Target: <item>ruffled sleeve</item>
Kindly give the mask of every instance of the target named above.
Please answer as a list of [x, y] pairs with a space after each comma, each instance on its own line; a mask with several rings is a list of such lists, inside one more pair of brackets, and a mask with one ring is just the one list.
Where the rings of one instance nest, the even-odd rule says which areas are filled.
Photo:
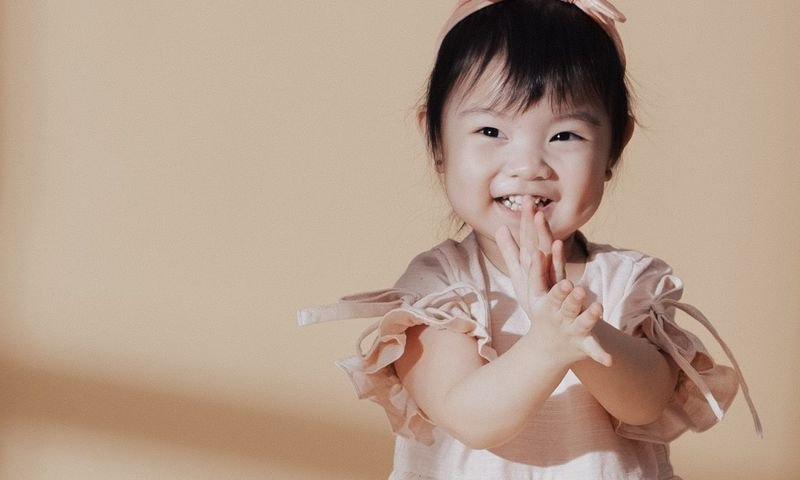
[[[394, 370], [393, 363], [403, 355], [406, 342], [406, 329], [418, 325], [427, 325], [469, 335], [475, 338], [479, 355], [489, 361], [494, 360], [497, 355], [490, 345], [490, 337], [487, 330], [488, 306], [483, 292], [469, 282], [458, 282], [423, 296], [409, 289], [398, 287], [348, 296], [333, 305], [301, 309], [298, 313], [298, 324], [303, 325], [338, 319], [382, 317], [363, 332], [357, 343], [357, 354], [340, 360], [336, 363], [348, 374], [360, 399], [369, 399], [383, 408], [395, 433], [428, 444], [433, 443], [433, 425], [404, 388]], [[402, 280], [417, 277], [421, 273], [415, 270], [415, 265], [421, 265], [420, 260], [412, 263], [398, 285], [410, 283]]]
[[[634, 336], [645, 337], [673, 359], [680, 370], [674, 395], [661, 415], [656, 421], [646, 425], [629, 425], [615, 419], [617, 433], [625, 437], [649, 442], [668, 443], [689, 429], [700, 433], [718, 422], [731, 404], [740, 386], [751, 412], [757, 433], [761, 435], [762, 427], [747, 386], [733, 354], [708, 319], [695, 307], [679, 302], [683, 289], [682, 281], [673, 274], [669, 266], [657, 259], [647, 258], [639, 262], [639, 271], [635, 271], [623, 302], [620, 324], [623, 331]], [[708, 330], [728, 356], [733, 368], [718, 364], [712, 358], [698, 337], [678, 325], [674, 318], [677, 310], [681, 310]]]

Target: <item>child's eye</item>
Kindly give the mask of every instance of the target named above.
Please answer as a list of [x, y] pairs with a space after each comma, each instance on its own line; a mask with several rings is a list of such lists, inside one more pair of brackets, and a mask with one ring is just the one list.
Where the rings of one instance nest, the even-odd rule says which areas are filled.
[[499, 129], [492, 127], [483, 127], [478, 131], [482, 134], [489, 137], [496, 138], [500, 136], [500, 133]]
[[551, 142], [557, 142], [575, 140], [582, 140], [583, 138], [576, 134], [571, 132], [559, 132], [550, 139]]

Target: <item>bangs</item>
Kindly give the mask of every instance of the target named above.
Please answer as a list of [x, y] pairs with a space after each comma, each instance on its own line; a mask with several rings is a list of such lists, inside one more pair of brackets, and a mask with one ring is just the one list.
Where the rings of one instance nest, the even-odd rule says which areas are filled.
[[494, 62], [499, 66], [498, 90], [491, 107], [506, 111], [522, 112], [546, 96], [555, 110], [581, 103], [590, 103], [603, 107], [611, 120], [612, 134], [612, 158], [620, 155], [629, 113], [628, 94], [624, 69], [612, 40], [594, 20], [573, 5], [554, 0], [505, 0], [477, 11], [460, 22], [443, 39], [429, 85], [427, 106], [428, 112], [427, 122], [429, 146], [435, 157], [441, 144], [441, 121], [446, 101], [457, 88], [469, 92]]
[[451, 92], [459, 91], [464, 95], [469, 94], [480, 80], [490, 71], [495, 70], [489, 66], [496, 61], [499, 66], [499, 75], [496, 81], [497, 87], [487, 107], [497, 111], [513, 114], [521, 113], [533, 106], [544, 98], [549, 101], [553, 112], [583, 104], [591, 104], [600, 106], [608, 112], [609, 106], [598, 101], [602, 96], [598, 87], [591, 81], [594, 77], [586, 78], [582, 71], [569, 70], [561, 72], [543, 72], [531, 69], [522, 69], [512, 61], [508, 60], [506, 52], [499, 52], [493, 56], [486, 57], [489, 61], [471, 69], [458, 80]]

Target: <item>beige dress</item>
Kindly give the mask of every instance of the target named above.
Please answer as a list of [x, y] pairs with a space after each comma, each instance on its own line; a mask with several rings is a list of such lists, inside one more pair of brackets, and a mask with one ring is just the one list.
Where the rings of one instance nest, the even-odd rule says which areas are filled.
[[529, 330], [531, 324], [516, 302], [510, 279], [490, 263], [480, 250], [473, 232], [460, 243], [450, 239], [414, 258], [394, 288], [350, 296], [333, 305], [302, 309], [297, 313], [300, 325], [345, 318], [383, 317], [362, 335], [361, 344], [370, 344], [362, 351], [337, 363], [349, 374], [360, 398], [370, 399], [384, 408], [396, 437], [394, 468], [389, 479], [485, 480], [490, 479], [528, 480], [537, 479], [677, 479], [669, 460], [669, 442], [687, 430], [704, 431], [719, 421], [732, 401], [741, 383], [759, 431], [758, 419], [735, 361], [733, 369], [715, 363], [696, 336], [679, 327], [674, 319], [676, 309], [681, 309], [709, 329], [730, 356], [728, 349], [702, 314], [691, 306], [679, 302], [683, 284], [663, 261], [636, 252], [590, 243], [581, 236], [589, 254], [580, 284], [589, 292], [589, 300], [603, 304], [605, 321], [628, 334], [646, 337], [674, 359], [681, 371], [673, 398], [658, 420], [645, 426], [629, 426], [610, 416], [570, 371], [537, 414], [531, 418], [523, 432], [499, 449], [472, 450], [431, 423], [400, 383], [392, 364], [403, 354], [407, 327], [424, 324], [474, 336], [479, 355], [490, 361], [501, 355]]

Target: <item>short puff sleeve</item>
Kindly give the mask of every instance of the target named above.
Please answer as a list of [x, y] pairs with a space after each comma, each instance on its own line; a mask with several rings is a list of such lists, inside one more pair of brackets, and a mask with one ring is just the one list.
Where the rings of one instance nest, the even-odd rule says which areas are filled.
[[[760, 422], [737, 364], [729, 349], [711, 324], [699, 310], [690, 305], [679, 302], [683, 291], [683, 283], [662, 260], [648, 257], [638, 261], [633, 270], [630, 283], [622, 301], [619, 324], [622, 330], [630, 335], [646, 338], [661, 350], [670, 356], [679, 368], [678, 380], [673, 396], [659, 418], [647, 425], [630, 425], [615, 419], [617, 433], [624, 437], [648, 442], [669, 443], [688, 430], [699, 432], [706, 430], [718, 422], [731, 404], [741, 384], [756, 425], [756, 430], [761, 433]], [[720, 344], [735, 368], [717, 364], [697, 336], [679, 326], [675, 320], [676, 310], [682, 310], [706, 328]]]
[[373, 401], [383, 408], [395, 433], [428, 444], [433, 443], [433, 425], [420, 409], [401, 383], [392, 364], [403, 355], [406, 343], [406, 329], [418, 325], [426, 325], [469, 335], [477, 340], [478, 353], [490, 362], [498, 356], [490, 345], [490, 338], [487, 330], [488, 308], [484, 293], [468, 281], [449, 284], [444, 259], [434, 250], [417, 256], [393, 288], [363, 293], [344, 297], [336, 304], [302, 309], [298, 312], [298, 324], [303, 325], [336, 319], [382, 317], [363, 332], [357, 343], [357, 354], [340, 360], [336, 363], [349, 375], [359, 398]]

